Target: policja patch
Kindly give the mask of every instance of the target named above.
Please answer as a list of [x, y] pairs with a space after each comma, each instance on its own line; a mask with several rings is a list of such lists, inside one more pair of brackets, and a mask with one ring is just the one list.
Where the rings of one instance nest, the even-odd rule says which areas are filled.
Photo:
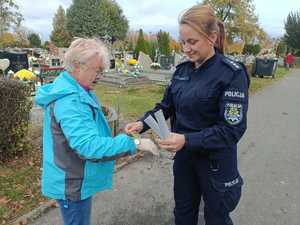
[[225, 108], [224, 117], [227, 122], [232, 125], [236, 125], [240, 123], [242, 121], [243, 117], [243, 108], [241, 104], [233, 103], [227, 103], [225, 106]]

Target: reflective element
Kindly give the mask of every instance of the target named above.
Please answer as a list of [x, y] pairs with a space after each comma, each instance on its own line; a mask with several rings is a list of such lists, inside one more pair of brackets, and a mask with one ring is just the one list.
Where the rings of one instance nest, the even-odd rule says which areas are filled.
[[155, 112], [155, 116], [158, 123], [159, 128], [161, 132], [161, 134], [163, 137], [163, 139], [165, 139], [169, 137], [170, 137], [170, 131], [168, 127], [163, 113], [162, 110], [158, 110], [160, 111]]
[[168, 127], [164, 116], [162, 110], [160, 110], [154, 113], [155, 115], [156, 121], [150, 114], [144, 121], [149, 127], [155, 131], [158, 136], [162, 139], [166, 139], [166, 138], [170, 137], [170, 131]]

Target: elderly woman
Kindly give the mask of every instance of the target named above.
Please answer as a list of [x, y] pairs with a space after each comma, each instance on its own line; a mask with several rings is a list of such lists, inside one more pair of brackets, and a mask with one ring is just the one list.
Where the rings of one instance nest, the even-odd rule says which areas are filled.
[[57, 200], [59, 204], [65, 225], [70, 224], [86, 225], [90, 224], [91, 212], [91, 202], [92, 196], [98, 192], [112, 187], [112, 181], [114, 162], [114, 158], [126, 155], [132, 155], [136, 153], [136, 148], [143, 150], [155, 150], [156, 146], [148, 139], [135, 140], [131, 137], [124, 134], [120, 134], [113, 138], [110, 129], [95, 95], [91, 90], [90, 86], [98, 74], [102, 72], [106, 67], [108, 63], [108, 51], [101, 41], [93, 39], [77, 39], [70, 46], [65, 55], [64, 63], [65, 71], [60, 74], [52, 83], [41, 87], [38, 91], [36, 98], [36, 103], [44, 108], [43, 149], [42, 193], [47, 197]]

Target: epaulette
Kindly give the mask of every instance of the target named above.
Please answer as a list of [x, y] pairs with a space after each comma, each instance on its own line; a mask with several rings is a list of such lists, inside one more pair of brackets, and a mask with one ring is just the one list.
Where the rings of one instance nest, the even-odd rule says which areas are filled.
[[177, 68], [185, 64], [190, 63], [190, 61], [189, 60], [185, 60], [181, 62], [177, 65], [176, 64], [176, 68]]
[[242, 68], [242, 66], [237, 62], [230, 59], [226, 57], [224, 57], [223, 59], [222, 57], [222, 62], [223, 62], [228, 66], [235, 71], [241, 70]]
[[233, 60], [226, 57], [225, 56], [222, 60], [225, 64], [235, 71], [237, 71], [244, 70], [248, 83], [248, 88], [250, 85], [250, 80], [251, 80], [248, 73], [246, 66], [242, 63], [241, 62], [237, 62]]

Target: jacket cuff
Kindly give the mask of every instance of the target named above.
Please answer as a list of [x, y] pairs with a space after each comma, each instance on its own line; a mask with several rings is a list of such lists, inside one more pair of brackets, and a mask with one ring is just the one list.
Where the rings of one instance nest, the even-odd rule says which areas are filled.
[[129, 155], [131, 155], [131, 156], [136, 154], [137, 152], [137, 147], [135, 143], [134, 144], [134, 139], [131, 137], [129, 137], [131, 142], [131, 147], [130, 148]]
[[184, 133], [185, 139], [185, 143], [184, 148], [186, 148], [188, 150], [192, 150], [203, 149], [203, 145], [202, 136], [200, 133], [186, 133], [185, 135]]
[[151, 128], [144, 122], [144, 118], [139, 118], [141, 119], [137, 120], [137, 122], [142, 122], [143, 124], [143, 128], [141, 132], [139, 133], [144, 133], [145, 132], [149, 129]]

